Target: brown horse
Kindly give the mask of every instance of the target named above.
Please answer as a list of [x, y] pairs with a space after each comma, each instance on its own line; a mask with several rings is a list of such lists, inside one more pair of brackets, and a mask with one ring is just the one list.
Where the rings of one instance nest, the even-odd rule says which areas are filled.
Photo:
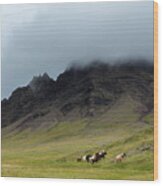
[[100, 153], [96, 153], [89, 158], [89, 162], [93, 164], [96, 162], [98, 162], [101, 158], [99, 154]]

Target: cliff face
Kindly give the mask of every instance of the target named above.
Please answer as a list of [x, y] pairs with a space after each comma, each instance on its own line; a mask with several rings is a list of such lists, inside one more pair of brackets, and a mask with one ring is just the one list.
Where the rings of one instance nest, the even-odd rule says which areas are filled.
[[153, 111], [153, 65], [144, 62], [134, 63], [127, 63], [113, 66], [106, 64], [97, 62], [83, 67], [72, 67], [68, 69], [63, 73], [59, 75], [56, 81], [49, 77], [46, 73], [41, 76], [35, 77], [32, 80], [26, 87], [16, 89], [9, 98], [2, 101], [2, 127], [5, 127], [14, 123], [18, 122], [20, 126], [29, 123], [34, 123], [37, 119], [41, 123], [46, 120], [48, 122], [81, 118], [98, 117], [98, 115], [104, 114], [113, 108], [115, 104], [121, 104], [118, 106], [122, 106], [120, 101], [124, 98], [129, 97], [134, 107], [134, 112], [139, 114], [140, 118]]

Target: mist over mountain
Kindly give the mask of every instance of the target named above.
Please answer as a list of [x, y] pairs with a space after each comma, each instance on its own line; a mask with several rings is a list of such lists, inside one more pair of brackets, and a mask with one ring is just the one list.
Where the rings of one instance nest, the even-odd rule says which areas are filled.
[[46, 128], [47, 122], [53, 125], [62, 121], [73, 120], [81, 118], [88, 118], [97, 117], [108, 112], [110, 110], [116, 106], [121, 107], [127, 101], [131, 103], [133, 111], [138, 115], [137, 119], [141, 119], [147, 114], [153, 111], [153, 64], [139, 59], [137, 62], [131, 63], [130, 62], [113, 65], [97, 61], [91, 63], [83, 66], [69, 66], [62, 74], [61, 73], [55, 81], [46, 73], [38, 76], [34, 76], [27, 86], [18, 88], [14, 91], [8, 99], [2, 100], [2, 128], [16, 123], [17, 128], [24, 128], [29, 127], [36, 128], [42, 125]]
[[1, 94], [2, 98], [9, 97], [10, 93], [17, 87], [26, 85], [29, 80], [31, 80], [31, 75], [41, 74], [47, 72], [52, 77], [56, 79], [59, 73], [64, 71], [71, 61], [80, 64], [87, 61], [98, 59], [105, 61], [109, 60], [112, 61], [131, 58], [132, 60], [138, 57], [149, 60], [153, 60], [153, 1], [145, 2], [136, 1], [132, 2], [128, 1], [124, 2], [101, 2], [63, 3], [25, 4], [13, 5], [1, 5], [1, 15], [3, 20], [1, 25], [2, 39], [1, 45], [2, 51], [2, 92]]

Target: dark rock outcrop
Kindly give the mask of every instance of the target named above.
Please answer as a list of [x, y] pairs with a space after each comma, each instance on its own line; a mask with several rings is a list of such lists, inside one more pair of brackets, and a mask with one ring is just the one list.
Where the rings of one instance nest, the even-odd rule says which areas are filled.
[[111, 109], [111, 108], [123, 94], [128, 94], [135, 100], [141, 103], [143, 107], [138, 109], [134, 112], [141, 112], [142, 115], [148, 113], [153, 110], [153, 66], [151, 63], [147, 63], [143, 61], [138, 61], [138, 62], [113, 65], [95, 62], [83, 67], [72, 67], [68, 69], [63, 73], [59, 75], [56, 81], [49, 77], [46, 73], [37, 77], [34, 77], [30, 83], [25, 87], [16, 89], [9, 98], [2, 100], [2, 127], [8, 126], [29, 114], [37, 113], [33, 115], [38, 115], [37, 112], [42, 113], [42, 109], [47, 110], [52, 107], [51, 112], [54, 112], [54, 115], [62, 119], [70, 117], [69, 113], [73, 113], [71, 117], [93, 117], [100, 113], [104, 112], [104, 108]]

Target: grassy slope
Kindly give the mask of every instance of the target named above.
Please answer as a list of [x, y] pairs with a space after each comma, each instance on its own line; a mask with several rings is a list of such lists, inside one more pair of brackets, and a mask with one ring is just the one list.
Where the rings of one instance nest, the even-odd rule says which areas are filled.
[[[153, 145], [153, 114], [146, 116], [143, 121], [138, 121], [138, 116], [135, 114], [133, 105], [137, 104], [127, 98], [123, 98], [108, 112], [97, 119], [87, 120], [82, 120], [78, 121], [61, 123], [54, 127], [54, 126], [45, 130], [41, 128], [35, 131], [27, 129], [19, 133], [12, 132], [8, 133], [9, 128], [2, 131], [2, 176], [31, 177], [79, 178], [106, 179], [124, 179], [147, 180], [153, 180], [153, 150], [140, 151], [141, 148], [146, 145]], [[76, 162], [76, 158], [87, 153], [93, 153], [101, 149], [106, 149], [108, 153], [107, 157], [99, 162], [93, 165], [83, 162]], [[128, 155], [123, 163], [115, 164], [114, 159], [115, 155], [125, 151]]]

